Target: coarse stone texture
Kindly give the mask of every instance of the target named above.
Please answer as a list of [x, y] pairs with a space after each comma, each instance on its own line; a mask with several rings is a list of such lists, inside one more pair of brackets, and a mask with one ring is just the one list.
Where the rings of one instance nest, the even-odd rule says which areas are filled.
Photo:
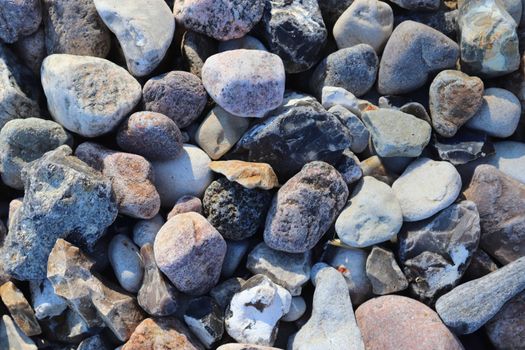
[[477, 250], [480, 238], [480, 219], [475, 203], [468, 201], [464, 201], [454, 204], [428, 219], [404, 225], [398, 239], [398, 255], [410, 284], [410, 290], [422, 301], [428, 304], [433, 304], [437, 298], [457, 285], [470, 263], [473, 253]]
[[430, 125], [425, 121], [414, 116], [397, 110], [379, 108], [381, 109], [365, 112], [361, 118], [370, 133], [375, 150], [380, 157], [418, 157], [429, 142], [432, 130]]
[[7, 315], [3, 315], [0, 321], [0, 348], [4, 349], [15, 350], [36, 350], [38, 349], [33, 340], [23, 333], [16, 325], [11, 318]]
[[202, 202], [204, 215], [207, 219], [225, 238], [235, 240], [241, 240], [253, 236], [264, 222], [267, 211], [272, 199], [271, 192], [259, 189], [248, 189], [235, 182], [232, 182], [223, 177], [211, 183], [206, 190]]
[[243, 278], [235, 277], [234, 278], [230, 278], [219, 284], [212, 289], [209, 294], [212, 296], [219, 305], [224, 312], [229, 305], [234, 295], [241, 290], [242, 285], [246, 282]]
[[486, 158], [485, 162], [496, 167], [499, 170], [509, 176], [525, 184], [525, 142], [503, 141], [494, 143], [495, 154]]
[[478, 249], [472, 255], [471, 261], [464, 273], [464, 280], [467, 281], [473, 280], [479, 278], [497, 270], [498, 266], [494, 261], [485, 251], [478, 247]]
[[340, 49], [353, 46], [359, 44], [368, 44], [374, 49], [376, 53], [381, 53], [393, 29], [394, 17], [392, 9], [387, 3], [376, 0], [356, 0], [348, 7], [338, 19], [333, 28], [333, 34], [337, 45]]
[[461, 1], [459, 8], [458, 23], [460, 33], [459, 38], [461, 53], [461, 68], [470, 74], [480, 75], [490, 77], [505, 75], [518, 69], [520, 62], [518, 39], [516, 30], [517, 24], [505, 9], [501, 1], [489, 0], [477, 0], [473, 1]]
[[233, 276], [250, 247], [251, 243], [249, 238], [245, 240], [238, 241], [230, 240], [226, 240], [227, 245], [227, 249], [226, 254], [221, 271], [221, 277], [225, 277], [228, 278]]
[[158, 212], [160, 208], [160, 197], [154, 185], [154, 178], [152, 165], [145, 159], [138, 155], [110, 150], [97, 144], [89, 142], [86, 142], [79, 145], [74, 154], [80, 159], [97, 170], [101, 171], [104, 176], [110, 180], [117, 199], [119, 213], [123, 214], [136, 218], [145, 219], [149, 219], [155, 216]]
[[168, 213], [167, 220], [171, 219], [173, 216], [184, 213], [191, 212], [195, 212], [202, 215], [202, 201], [197, 197], [187, 195], [182, 197], [178, 199], [172, 210]]
[[271, 0], [266, 1], [263, 15], [257, 30], [270, 52], [276, 54], [282, 58], [287, 73], [297, 73], [305, 71], [311, 68], [320, 58], [321, 51], [327, 38], [327, 30], [322, 18], [317, 0], [293, 0], [289, 1]]
[[293, 340], [292, 350], [334, 350], [338, 349], [359, 350], [365, 350], [360, 330], [357, 325], [347, 287], [344, 279], [336, 269], [329, 267], [321, 269], [317, 274], [315, 289], [313, 298], [312, 315], [306, 324], [302, 326]]
[[349, 150], [344, 150], [342, 160], [337, 164], [336, 168], [340, 173], [343, 177], [348, 186], [356, 182], [362, 178], [363, 174], [362, 170], [360, 166], [360, 162], [356, 155]]
[[525, 255], [525, 185], [511, 178], [490, 165], [479, 165], [476, 169], [469, 185], [464, 194], [467, 199], [475, 203], [479, 212], [481, 228], [481, 237], [480, 246], [502, 264], [507, 264]]
[[389, 294], [404, 290], [408, 287], [408, 283], [407, 279], [401, 270], [395, 259], [394, 255], [391, 251], [375, 246], [371, 251], [367, 258], [366, 269], [367, 276], [371, 282], [374, 294], [379, 295]]
[[460, 193], [462, 184], [460, 175], [452, 164], [442, 161], [434, 161], [428, 158], [419, 158], [410, 164], [399, 178], [393, 183], [392, 188], [393, 189], [402, 209], [404, 221], [417, 221], [425, 219], [433, 215], [453, 203]]
[[175, 21], [170, 9], [163, 0], [94, 0], [97, 12], [110, 30], [114, 33], [118, 40], [125, 56], [128, 70], [135, 76], [145, 76], [151, 73], [158, 65], [164, 57], [172, 41], [175, 29]]
[[173, 207], [178, 199], [185, 195], [191, 195], [201, 197], [206, 189], [213, 180], [213, 175], [209, 167], [211, 161], [207, 154], [197, 147], [189, 144], [184, 144], [181, 154], [174, 160], [152, 162], [154, 170], [156, 188], [160, 195], [162, 205], [166, 207]]
[[379, 69], [377, 89], [382, 95], [393, 94], [401, 94], [413, 91], [424, 85], [429, 75], [437, 71], [455, 67], [459, 52], [459, 48], [457, 44], [440, 32], [428, 26], [412, 21], [405, 21], [396, 27], [386, 45], [383, 53]]
[[261, 162], [270, 164], [282, 182], [284, 182], [298, 172], [306, 163], [318, 160], [333, 164], [337, 163], [343, 151], [351, 146], [351, 135], [337, 117], [327, 111], [312, 97], [295, 93], [290, 93], [285, 96], [283, 105], [270, 113], [267, 119], [249, 129], [239, 141], [231, 154], [237, 159], [253, 162]]
[[153, 218], [145, 220], [140, 220], [133, 226], [132, 233], [133, 240], [135, 244], [139, 247], [141, 247], [148, 243], [153, 244], [157, 233], [164, 224], [165, 222], [164, 218], [160, 214], [156, 214]]
[[176, 20], [187, 29], [197, 32], [222, 41], [233, 39], [240, 38], [247, 34], [261, 18], [263, 13], [265, 2], [264, 0], [236, 0], [232, 1], [224, 0], [176, 0], [174, 6], [174, 12]]
[[483, 101], [484, 84], [480, 78], [469, 76], [459, 71], [453, 70], [444, 70], [435, 77], [430, 87], [429, 94], [429, 107], [432, 119], [432, 124], [436, 132], [445, 137], [450, 137], [454, 136], [460, 127], [473, 117], [481, 106]]
[[53, 54], [68, 54], [84, 56], [106, 57], [109, 52], [111, 44], [111, 40], [108, 28], [104, 25], [97, 12], [94, 2], [90, 0], [43, 0], [43, 20], [45, 31], [45, 44], [48, 55]]
[[258, 39], [250, 35], [246, 35], [240, 38], [220, 42], [218, 46], [218, 51], [221, 52], [240, 49], [258, 50], [267, 51], [267, 50], [263, 43]]
[[498, 88], [489, 88], [484, 91], [482, 105], [474, 116], [470, 119], [466, 125], [470, 128], [483, 131], [492, 136], [503, 138], [510, 136], [514, 133], [520, 120], [521, 112], [521, 105], [519, 100], [514, 94], [507, 90]]
[[335, 223], [335, 229], [339, 238], [346, 244], [355, 247], [368, 247], [378, 243], [385, 242], [396, 236], [402, 226], [403, 220], [401, 207], [392, 189], [388, 185], [369, 176], [365, 176], [354, 189], [346, 207], [340, 213]]
[[279, 184], [278, 179], [275, 173], [269, 164], [263, 163], [244, 162], [242, 161], [233, 160], [229, 161], [212, 161], [210, 164], [210, 169], [215, 172], [224, 175], [229, 181], [233, 181], [248, 189], [253, 189], [257, 188], [265, 190], [269, 190], [280, 185]]
[[2, 4], [2, 17], [0, 20], [0, 41], [7, 43], [14, 43], [23, 37], [33, 33], [38, 29], [42, 19], [42, 8], [40, 0], [20, 0], [16, 1], [4, 1]]
[[240, 291], [233, 296], [225, 317], [225, 326], [227, 333], [239, 343], [247, 343], [266, 346], [272, 346], [277, 336], [278, 326], [280, 318], [286, 314], [289, 310], [292, 298], [289, 292], [263, 275], [255, 275], [243, 284]]
[[365, 345], [366, 349], [410, 349], [431, 350], [435, 349], [452, 350], [464, 350], [463, 346], [450, 330], [446, 327], [435, 312], [427, 306], [417, 301], [403, 296], [390, 295], [375, 298], [368, 301], [359, 307], [356, 311], [356, 317]]
[[240, 117], [254, 117], [261, 118], [268, 112], [280, 106], [283, 101], [285, 86], [285, 72], [283, 63], [279, 56], [265, 51], [240, 49], [220, 53], [212, 56], [206, 60], [202, 69], [202, 80], [205, 88], [214, 101], [226, 111]]
[[25, 189], [24, 202], [10, 226], [10, 231], [1, 250], [7, 273], [20, 280], [42, 280], [45, 276], [47, 258], [57, 239], [66, 237], [76, 243], [91, 248], [104, 233], [104, 229], [113, 222], [117, 214], [117, 207], [110, 181], [75, 157], [71, 156], [72, 150], [67, 146], [63, 146], [49, 152], [23, 169], [22, 177], [25, 181]]
[[376, 53], [370, 45], [364, 44], [359, 44], [348, 48], [341, 49], [329, 55], [322, 61], [319, 64], [313, 73], [310, 82], [310, 88], [317, 97], [321, 98], [323, 88], [327, 86], [340, 87], [345, 89], [358, 97], [363, 95], [370, 90], [375, 83], [378, 69], [379, 61]]
[[177, 292], [175, 288], [166, 281], [156, 264], [153, 247], [149, 242], [140, 249], [140, 254], [144, 267], [144, 276], [141, 287], [138, 292], [137, 299], [138, 304], [149, 314], [153, 316], [167, 316], [172, 314], [176, 311], [177, 305]]
[[238, 117], [229, 113], [219, 106], [215, 106], [207, 115], [198, 128], [195, 134], [195, 142], [208, 154], [211, 159], [215, 160], [219, 159], [231, 149], [249, 128], [250, 122], [249, 118]]
[[172, 119], [179, 128], [185, 128], [198, 118], [205, 108], [207, 101], [207, 96], [206, 91], [199, 77], [191, 73], [182, 71], [172, 71], [149, 79], [143, 87], [143, 102], [146, 110], [163, 114]]
[[315, 161], [307, 164], [293, 177], [282, 186], [273, 200], [271, 207], [268, 212], [264, 234], [264, 241], [270, 248], [291, 253], [302, 253], [314, 247], [329, 228], [345, 204], [348, 197], [348, 188], [341, 175], [330, 165], [324, 162]]
[[189, 350], [203, 350], [202, 346], [194, 337], [183, 323], [176, 318], [168, 317], [162, 318], [148, 318], [144, 320], [137, 326], [128, 342], [124, 344], [121, 350], [147, 350], [166, 349]]
[[16, 189], [23, 189], [24, 185], [21, 175], [22, 168], [29, 163], [39, 158], [47, 152], [65, 144], [72, 144], [71, 136], [58, 124], [54, 122], [38, 118], [28, 118], [26, 119], [15, 119], [6, 123], [0, 131], [0, 171], [3, 182], [7, 185]]
[[359, 117], [358, 117], [353, 113], [340, 105], [336, 105], [332, 107], [327, 111], [336, 116], [348, 129], [352, 137], [352, 142], [350, 148], [350, 150], [354, 152], [359, 153], [363, 152], [368, 146], [369, 142], [370, 134], [368, 130]]
[[144, 268], [138, 249], [135, 245], [126, 235], [118, 234], [113, 237], [108, 248], [108, 256], [115, 275], [121, 286], [127, 291], [132, 293], [136, 293], [139, 291], [144, 273]]
[[180, 291], [192, 295], [201, 295], [207, 293], [219, 280], [222, 263], [226, 252], [226, 243], [218, 231], [202, 216], [193, 212], [175, 215], [161, 228], [156, 237], [154, 247], [155, 259], [159, 268]]
[[212, 297], [205, 296], [195, 298], [190, 301], [184, 314], [184, 320], [188, 327], [207, 349], [210, 349], [218, 341], [222, 338], [224, 331], [223, 312], [219, 306]]
[[41, 25], [37, 31], [20, 39], [11, 46], [14, 52], [24, 63], [32, 71], [35, 76], [39, 76], [42, 62], [47, 55], [45, 43], [45, 36], [44, 29]]
[[301, 295], [302, 287], [309, 280], [310, 276], [311, 253], [308, 251], [304, 253], [288, 253], [274, 250], [269, 247], [264, 242], [259, 244], [252, 250], [248, 256], [246, 266], [254, 274], [262, 274], [269, 278], [275, 283], [285, 288], [294, 296]]
[[218, 52], [218, 46], [215, 40], [205, 35], [189, 30], [183, 34], [181, 46], [181, 52], [183, 60], [190, 73], [194, 74], [200, 78], [202, 71], [202, 67], [207, 59]]
[[523, 291], [525, 288], [525, 256], [504, 266], [498, 270], [475, 280], [464, 283], [460, 285], [438, 299], [436, 303], [436, 310], [441, 318], [448, 327], [458, 334], [469, 334], [475, 331], [496, 315], [506, 302]]
[[20, 329], [28, 336], [33, 336], [41, 333], [41, 329], [37, 319], [33, 310], [23, 294], [13, 283], [9, 281], [0, 286], [0, 297], [3, 303], [7, 308], [13, 319]]
[[179, 128], [175, 122], [163, 114], [154, 112], [136, 112], [123, 122], [118, 131], [116, 140], [119, 146], [126, 151], [140, 155], [151, 160], [167, 160], [176, 158], [180, 153], [182, 149], [182, 135]]
[[497, 350], [510, 349], [517, 350], [525, 344], [525, 333], [523, 332], [525, 325], [525, 320], [523, 316], [525, 311], [525, 290], [515, 296], [506, 303], [503, 306], [494, 317], [485, 324], [485, 330], [491, 342]]
[[488, 161], [488, 157], [496, 152], [495, 148], [488, 135], [485, 133], [465, 128], [455, 135], [449, 138], [436, 135], [432, 138], [430, 145], [436, 152], [438, 157], [442, 160], [447, 161], [455, 165], [462, 165], [480, 159], [484, 163]]
[[54, 292], [52, 284], [46, 278], [41, 281], [31, 281], [29, 286], [30, 288], [32, 303], [36, 318], [40, 320], [51, 317], [60, 315], [67, 307], [66, 301]]
[[290, 309], [287, 314], [285, 314], [281, 320], [287, 322], [294, 322], [301, 318], [304, 314], [306, 311], [306, 307], [307, 309], [306, 303], [303, 297], [299, 296], [293, 296], [292, 299]]
[[0, 43], [0, 130], [9, 121], [13, 119], [33, 117], [37, 118], [40, 117], [40, 109], [38, 103], [40, 95], [40, 89], [32, 72], [25, 66], [20, 61], [6, 46]]
[[67, 129], [86, 137], [96, 137], [111, 131], [115, 128], [128, 113], [132, 111], [141, 98], [141, 86], [126, 70], [107, 60], [101, 58], [63, 54], [55, 54], [46, 57], [42, 65], [42, 85], [47, 98], [48, 107], [53, 119]]
[[400, 7], [408, 10], [425, 11], [433, 11], [438, 10], [441, 4], [440, 0], [393, 0], [392, 2]]

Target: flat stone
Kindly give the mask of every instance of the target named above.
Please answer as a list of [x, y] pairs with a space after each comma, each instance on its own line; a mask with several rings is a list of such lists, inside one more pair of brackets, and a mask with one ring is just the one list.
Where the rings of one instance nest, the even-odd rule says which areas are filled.
[[471, 77], [459, 71], [453, 70], [444, 70], [435, 77], [430, 87], [429, 94], [429, 106], [432, 119], [432, 124], [435, 131], [445, 137], [451, 137], [455, 135], [459, 128], [475, 115], [482, 104], [484, 87], [483, 81], [477, 77]]
[[304, 166], [302, 170], [283, 185], [276, 195], [268, 212], [264, 234], [264, 241], [270, 248], [291, 253], [302, 253], [314, 247], [329, 228], [345, 204], [348, 197], [348, 188], [341, 175], [329, 164], [322, 162], [311, 162]]
[[184, 321], [190, 329], [207, 349], [212, 348], [212, 345], [221, 339], [224, 332], [223, 312], [213, 298], [207, 296], [203, 296], [191, 300], [184, 314]]
[[164, 225], [165, 221], [161, 215], [157, 213], [153, 218], [144, 220], [139, 220], [133, 227], [133, 240], [135, 244], [139, 247], [141, 247], [148, 243], [153, 244], [157, 233], [163, 225]]
[[443, 323], [435, 312], [427, 306], [415, 300], [403, 296], [389, 295], [372, 299], [360, 306], [356, 311], [356, 317], [365, 345], [366, 349], [429, 349], [460, 350], [464, 349], [461, 343], [455, 336]]
[[525, 289], [525, 256], [504, 266], [498, 270], [480, 278], [460, 285], [438, 299], [436, 303], [436, 310], [441, 318], [448, 327], [458, 334], [469, 334], [475, 331], [496, 315], [505, 303]]
[[167, 220], [171, 219], [173, 216], [184, 213], [190, 212], [194, 212], [202, 215], [202, 201], [197, 197], [187, 195], [182, 197], [178, 199], [172, 210], [168, 213]]
[[365, 176], [357, 185], [349, 199], [347, 206], [340, 213], [335, 223], [335, 229], [342, 242], [353, 247], [368, 247], [378, 243], [385, 242], [396, 236], [401, 228], [403, 221], [401, 207], [393, 191], [388, 185], [381, 182], [370, 176]]
[[364, 151], [368, 146], [369, 142], [370, 134], [368, 130], [361, 120], [354, 113], [341, 106], [337, 105], [332, 107], [327, 111], [338, 117], [341, 122], [347, 127], [352, 137], [352, 142], [350, 148], [353, 152], [360, 153]]
[[215, 102], [228, 112], [239, 117], [254, 117], [261, 118], [268, 112], [280, 106], [283, 101], [285, 86], [285, 73], [282, 61], [277, 55], [263, 51], [239, 49], [220, 53], [212, 56], [206, 60], [202, 69], [202, 76], [204, 87]]
[[128, 69], [134, 76], [145, 76], [151, 73], [158, 65], [164, 57], [172, 41], [175, 29], [175, 21], [170, 9], [163, 0], [94, 0], [97, 12], [108, 28], [114, 33], [118, 40], [125, 56]]
[[269, 190], [275, 187], [279, 186], [278, 178], [270, 165], [265, 163], [242, 162], [244, 161], [230, 160], [232, 161], [212, 161], [210, 164], [210, 169], [215, 172], [225, 176], [229, 181], [233, 181], [248, 189], [257, 189]]
[[32, 336], [40, 334], [42, 331], [34, 312], [29, 303], [23, 294], [13, 283], [9, 281], [0, 286], [0, 297], [4, 305], [6, 306], [14, 321], [27, 336]]
[[525, 143], [521, 142], [508, 141], [494, 142], [495, 154], [488, 157], [485, 161], [485, 163], [492, 165], [507, 175], [525, 184]]
[[489, 139], [488, 135], [484, 133], [475, 131], [468, 129], [464, 129], [451, 138], [441, 137], [435, 134], [431, 142], [431, 146], [435, 149], [440, 159], [451, 163], [454, 165], [461, 165], [480, 159], [485, 162], [484, 158], [488, 160], [490, 155], [496, 153], [495, 147]]
[[41, 23], [42, 15], [41, 16], [42, 10], [41, 2], [37, 0], [20, 0], [22, 1], [10, 2], [6, 2], [2, 7], [2, 19], [0, 22], [0, 40], [7, 43], [14, 43], [20, 38], [36, 31]]
[[366, 273], [372, 285], [373, 293], [377, 295], [382, 295], [389, 294], [404, 290], [408, 287], [408, 283], [407, 279], [396, 262], [394, 254], [390, 251], [376, 246], [374, 246], [367, 258], [366, 269]]
[[144, 273], [144, 268], [137, 246], [126, 236], [122, 234], [118, 234], [113, 237], [109, 245], [108, 254], [110, 262], [116, 277], [121, 286], [127, 291], [132, 293], [136, 293], [139, 291]]
[[308, 321], [298, 332], [293, 341], [292, 350], [298, 350], [344, 349], [353, 350], [363, 350], [365, 349], [359, 328], [357, 326], [350, 298], [345, 281], [339, 272], [333, 268], [328, 267], [319, 271], [316, 277], [316, 286], [313, 297], [312, 314]]
[[447, 162], [441, 161], [434, 161], [428, 158], [419, 158], [410, 164], [399, 178], [393, 183], [392, 187], [401, 206], [404, 221], [417, 221], [425, 219], [435, 214], [441, 210], [447, 207], [455, 201], [461, 190], [461, 177], [453, 165]]
[[226, 243], [218, 231], [203, 217], [196, 213], [191, 212], [177, 215], [168, 221], [157, 234], [154, 245], [155, 259], [159, 268], [180, 291], [192, 295], [201, 295], [206, 293], [218, 282], [222, 264], [226, 251]]
[[32, 305], [37, 319], [41, 320], [46, 318], [60, 315], [67, 307], [66, 301], [55, 293], [52, 285], [47, 278], [40, 281], [30, 281], [30, 289], [32, 301]]
[[347, 185], [351, 185], [361, 179], [363, 175], [363, 172], [360, 166], [360, 162], [356, 155], [349, 150], [345, 150], [343, 153], [343, 157], [341, 161], [337, 164], [336, 168], [343, 177]]
[[291, 301], [290, 310], [285, 314], [281, 320], [287, 322], [294, 322], [301, 318], [305, 313], [307, 308], [306, 303], [303, 297], [299, 296], [294, 296]]
[[107, 60], [95, 57], [56, 54], [46, 57], [42, 65], [42, 85], [47, 98], [48, 108], [54, 120], [69, 130], [86, 137], [96, 137], [111, 131], [131, 112], [140, 100], [141, 96], [141, 86], [126, 70]]
[[227, 250], [225, 258], [222, 265], [221, 274], [222, 277], [232, 277], [235, 273], [240, 264], [244, 257], [247, 253], [249, 249], [251, 244], [250, 239], [238, 241], [226, 240], [227, 246]]
[[464, 274], [464, 280], [468, 281], [476, 279], [486, 275], [497, 270], [498, 266], [494, 261], [485, 251], [478, 247], [478, 249], [472, 255], [471, 261], [466, 270]]
[[29, 35], [19, 39], [18, 41], [13, 44], [12, 48], [14, 52], [24, 63], [32, 71], [35, 76], [39, 76], [42, 62], [47, 55], [45, 43], [45, 36], [44, 29], [41, 25], [37, 31]]
[[525, 185], [501, 172], [491, 165], [479, 165], [476, 169], [469, 185], [464, 194], [467, 199], [475, 203], [479, 211], [481, 228], [481, 237], [480, 246], [502, 264], [507, 264], [525, 255]]
[[184, 33], [182, 40], [181, 49], [182, 57], [189, 72], [201, 78], [202, 68], [205, 61], [211, 56], [218, 52], [218, 46], [215, 40], [205, 35], [189, 30]]
[[242, 286], [246, 282], [243, 278], [235, 277], [234, 278], [230, 278], [220, 283], [212, 289], [211, 288], [210, 294], [220, 306], [221, 310], [225, 311], [230, 304], [231, 300], [236, 293], [240, 291]]
[[380, 157], [418, 157], [429, 142], [432, 129], [428, 123], [409, 114], [390, 109], [379, 109], [363, 113], [362, 119], [365, 125], [369, 130], [375, 150]]
[[486, 323], [484, 328], [491, 342], [495, 347], [497, 349], [519, 349], [525, 342], [525, 335], [523, 331], [525, 324], [525, 320], [522, 315], [525, 311], [525, 292], [521, 292], [507, 302], [493, 318]]
[[395, 28], [385, 47], [380, 64], [378, 78], [378, 92], [384, 95], [391, 94], [402, 94], [413, 91], [421, 87], [426, 83], [428, 76], [434, 72], [450, 68], [454, 68], [459, 55], [459, 47], [455, 42], [431, 27], [412, 21], [405, 21]]
[[11, 318], [7, 315], [3, 315], [0, 321], [0, 348], [4, 349], [15, 350], [37, 350], [37, 347], [33, 341], [18, 328]]

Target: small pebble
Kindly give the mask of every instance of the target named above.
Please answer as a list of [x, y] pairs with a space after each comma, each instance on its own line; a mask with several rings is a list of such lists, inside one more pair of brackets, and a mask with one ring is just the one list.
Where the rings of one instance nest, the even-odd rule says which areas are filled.
[[188, 68], [189, 72], [201, 78], [202, 68], [206, 59], [218, 52], [218, 46], [215, 40], [205, 35], [189, 30], [184, 33], [182, 40], [181, 47], [182, 58], [185, 64]]
[[227, 249], [225, 258], [223, 262], [221, 273], [221, 277], [232, 277], [247, 253], [250, 247], [250, 240], [232, 241], [234, 240], [226, 240], [227, 245]]
[[135, 244], [139, 247], [141, 247], [148, 243], [153, 244], [157, 233], [164, 224], [165, 222], [161, 215], [157, 214], [152, 219], [139, 220], [133, 227], [133, 240]]
[[407, 279], [396, 262], [394, 254], [390, 251], [376, 246], [374, 246], [367, 258], [366, 267], [366, 273], [372, 285], [373, 294], [382, 295], [389, 294], [404, 290], [408, 287], [408, 283]]
[[368, 130], [361, 120], [361, 119], [345, 108], [341, 106], [337, 105], [332, 107], [327, 111], [338, 117], [341, 122], [347, 127], [352, 137], [352, 142], [350, 148], [354, 153], [360, 153], [364, 151], [368, 146], [369, 142], [370, 134]]
[[254, 189], [256, 188], [266, 190], [270, 190], [275, 187], [279, 186], [278, 178], [269, 164], [263, 163], [255, 163], [232, 160], [233, 161], [212, 161], [210, 164], [210, 169], [215, 172], [224, 175], [229, 181], [233, 181], [248, 189]]
[[132, 293], [136, 293], [139, 291], [144, 273], [144, 267], [138, 249], [130, 239], [126, 236], [121, 234], [114, 236], [109, 245], [108, 254], [110, 262], [116, 277], [122, 287], [126, 290]]
[[360, 165], [360, 162], [356, 155], [349, 150], [344, 150], [342, 159], [336, 167], [336, 168], [343, 177], [347, 185], [350, 185], [356, 182], [363, 177], [363, 172]]
[[197, 197], [187, 195], [178, 199], [175, 205], [168, 215], [166, 220], [170, 220], [173, 216], [184, 213], [190, 212], [194, 212], [202, 215], [202, 204], [201, 200]]

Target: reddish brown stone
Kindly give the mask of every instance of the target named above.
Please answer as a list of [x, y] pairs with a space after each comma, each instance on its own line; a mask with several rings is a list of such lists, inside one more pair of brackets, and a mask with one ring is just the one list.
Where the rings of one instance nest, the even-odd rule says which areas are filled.
[[525, 343], [525, 290], [507, 302], [500, 310], [485, 326], [486, 333], [497, 350], [522, 350]]

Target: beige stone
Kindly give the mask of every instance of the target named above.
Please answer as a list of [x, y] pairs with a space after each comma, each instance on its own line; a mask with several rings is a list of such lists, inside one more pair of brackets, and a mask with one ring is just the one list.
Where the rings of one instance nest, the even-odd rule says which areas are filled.
[[279, 186], [278, 178], [270, 165], [265, 163], [254, 163], [235, 160], [229, 161], [214, 161], [210, 163], [210, 169], [225, 176], [228, 180], [237, 182], [244, 187], [249, 189], [258, 188], [269, 190], [275, 187]]
[[33, 310], [23, 294], [13, 283], [9, 281], [3, 284], [0, 288], [0, 296], [5, 306], [6, 306], [15, 322], [27, 336], [32, 336], [40, 334], [42, 332]]

